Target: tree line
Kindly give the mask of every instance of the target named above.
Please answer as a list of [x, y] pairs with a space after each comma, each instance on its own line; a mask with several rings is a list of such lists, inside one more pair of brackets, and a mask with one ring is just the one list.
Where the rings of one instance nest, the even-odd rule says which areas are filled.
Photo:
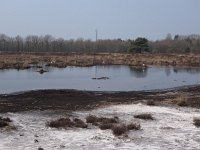
[[31, 35], [24, 38], [20, 36], [12, 37], [10, 37], [4, 34], [0, 34], [0, 51], [4, 51], [25, 52], [122, 52], [127, 50], [128, 42], [120, 39], [110, 40], [101, 40], [95, 41], [89, 40], [85, 40], [81, 38], [74, 40], [73, 39], [69, 40], [65, 40], [62, 38], [54, 38], [54, 37], [50, 35], [40, 36]]
[[175, 35], [173, 38], [169, 33], [165, 39], [152, 42], [149, 42], [149, 46], [151, 50], [152, 53], [200, 53], [200, 35], [194, 35], [196, 34], [186, 36], [184, 35]]
[[56, 38], [50, 35], [41, 36], [31, 35], [24, 38], [20, 36], [10, 37], [4, 34], [0, 34], [0, 51], [7, 52], [118, 52], [141, 53], [196, 53], [200, 53], [200, 35], [190, 35], [186, 36], [176, 35], [173, 38], [169, 33], [166, 38], [162, 40], [153, 41], [149, 41], [148, 39], [140, 37], [134, 40], [128, 39], [129, 40], [116, 39], [96, 40], [98, 41], [87, 40], [80, 38], [75, 40], [71, 39], [72, 40], [66, 40], [62, 38]]

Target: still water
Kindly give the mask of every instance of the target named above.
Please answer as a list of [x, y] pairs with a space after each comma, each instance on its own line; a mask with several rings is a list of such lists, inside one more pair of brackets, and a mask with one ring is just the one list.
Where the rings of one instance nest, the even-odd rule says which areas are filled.
[[[0, 70], [0, 93], [9, 93], [22, 91], [42, 89], [76, 89], [80, 90], [101, 91], [133, 91], [146, 90], [163, 89], [196, 84], [200, 84], [200, 68], [183, 68], [161, 67], [137, 68], [127, 66], [119, 65], [112, 65], [108, 66], [104, 66], [82, 67], [68, 67], [63, 69], [55, 68], [45, 68], [48, 72], [41, 74], [37, 72], [39, 69], [35, 68], [20, 71], [11, 69], [7, 70]], [[99, 78], [101, 77], [107, 77], [110, 79], [102, 80], [95, 80], [91, 78]]]

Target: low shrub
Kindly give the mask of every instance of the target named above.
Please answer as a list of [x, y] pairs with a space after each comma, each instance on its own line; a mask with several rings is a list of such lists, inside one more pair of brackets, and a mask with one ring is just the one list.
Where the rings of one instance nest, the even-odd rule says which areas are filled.
[[194, 118], [193, 120], [193, 124], [197, 127], [200, 127], [200, 118]]
[[87, 128], [87, 124], [85, 124], [85, 122], [80, 119], [76, 118], [74, 118], [72, 122], [70, 119], [71, 118], [60, 118], [60, 119], [49, 121], [51, 122], [47, 122], [47, 126], [51, 127], [52, 128], [70, 128], [74, 127], [81, 128]]
[[82, 128], [87, 128], [87, 124], [85, 124], [85, 122], [80, 119], [76, 118], [73, 120], [75, 124], [75, 127]]
[[7, 117], [7, 118], [0, 117], [0, 120], [7, 122], [12, 122], [12, 120], [11, 119]]
[[0, 128], [2, 128], [8, 126], [9, 126], [9, 122], [13, 122], [12, 121], [10, 118], [6, 118], [0, 117]]
[[0, 120], [0, 128], [2, 128], [10, 125], [9, 124], [9, 123], [4, 121]]
[[119, 136], [126, 133], [127, 129], [127, 127], [125, 125], [121, 124], [115, 124], [117, 125], [113, 125], [112, 130], [112, 131], [115, 136]]
[[140, 124], [132, 123], [127, 125], [127, 130], [140, 130], [141, 128]]
[[48, 126], [52, 128], [60, 128], [73, 127], [75, 125], [74, 122], [73, 122], [68, 118], [61, 118], [57, 120], [53, 120], [47, 123], [47, 127]]
[[86, 117], [86, 122], [89, 123], [93, 123], [97, 122], [98, 117], [97, 119], [97, 117], [93, 115], [90, 115]]
[[112, 129], [112, 128], [114, 124], [112, 123], [102, 123], [104, 124], [100, 124], [99, 127], [101, 130]]
[[95, 126], [99, 126], [102, 125], [98, 122], [95, 122], [91, 124]]
[[97, 122], [108, 123], [117, 123], [118, 122], [117, 119], [113, 118], [107, 118], [101, 117], [97, 119]]
[[153, 118], [151, 114], [146, 113], [142, 114], [134, 115], [134, 119], [135, 118], [146, 120], [153, 120]]
[[117, 123], [118, 122], [118, 118], [115, 117], [113, 118], [97, 117], [93, 115], [90, 115], [86, 117], [86, 122], [88, 123], [92, 123], [93, 125], [97, 125], [101, 123]]

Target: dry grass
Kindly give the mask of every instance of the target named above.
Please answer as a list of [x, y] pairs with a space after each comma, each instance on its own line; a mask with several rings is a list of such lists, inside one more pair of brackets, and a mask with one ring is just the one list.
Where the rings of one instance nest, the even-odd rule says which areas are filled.
[[153, 100], [149, 100], [149, 102], [148, 100], [146, 104], [149, 106], [155, 106], [155, 102]]
[[177, 105], [183, 107], [188, 106], [187, 97], [183, 95], [179, 95], [175, 100]]
[[[30, 53], [17, 53], [3, 54], [3, 52], [0, 56], [0, 68], [3, 69], [13, 68], [18, 69], [26, 69], [30, 68], [31, 64], [35, 64], [36, 65], [40, 63], [38, 62], [44, 62], [51, 66], [62, 68], [70, 65], [75, 66], [81, 66], [104, 65], [120, 65], [141, 66], [144, 64], [149, 65], [170, 65], [175, 66], [173, 65], [182, 66], [194, 66], [199, 67], [200, 65], [200, 55], [182, 55], [170, 54], [166, 55], [158, 54], [131, 54], [109, 53], [101, 53], [91, 54], [81, 53], [83, 54], [73, 53], [69, 54], [65, 53]], [[193, 62], [192, 64], [190, 63]]]
[[197, 127], [200, 127], [200, 118], [194, 118], [193, 120], [193, 124]]
[[134, 115], [134, 119], [135, 118], [146, 120], [153, 120], [154, 119], [151, 114], [145, 113], [142, 114]]

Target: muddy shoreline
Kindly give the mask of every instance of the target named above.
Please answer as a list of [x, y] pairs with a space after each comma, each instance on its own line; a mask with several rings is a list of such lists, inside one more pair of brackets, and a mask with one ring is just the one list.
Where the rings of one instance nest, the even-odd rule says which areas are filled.
[[200, 67], [200, 54], [144, 54], [139, 54], [117, 53], [93, 53], [95, 54], [89, 53], [22, 53], [18, 52], [20, 53], [0, 53], [0, 69], [28, 69], [34, 65], [35, 66], [41, 67], [41, 65], [51, 66], [53, 67], [64, 68], [68, 66], [82, 66], [80, 67], [99, 65], [123, 65], [138, 66], [140, 67], [145, 65], [146, 66], [167, 66], [190, 67]]
[[200, 84], [195, 86], [189, 86], [183, 87], [164, 90], [150, 91], [121, 92], [110, 93], [108, 92], [92, 92], [88, 91], [66, 90], [46, 90], [30, 91], [22, 93], [5, 95], [0, 95], [0, 113], [11, 112], [17, 112], [35, 110], [64, 110], [68, 111], [83, 110], [87, 110], [94, 109], [98, 107], [103, 107], [109, 105], [121, 104], [144, 103], [148, 103], [148, 101], [153, 101], [155, 105], [179, 105], [179, 102], [185, 101], [186, 102], [185, 106], [200, 108], [200, 98], [199, 94], [200, 88]]
[[[147, 103], [147, 101], [154, 101], [158, 105], [175, 105], [179, 104], [179, 101], [187, 101], [184, 105], [200, 108], [200, 98], [199, 93], [200, 89], [200, 85], [196, 86], [190, 86], [164, 90], [150, 91], [126, 92], [111, 93], [105, 92], [92, 92], [88, 91], [66, 90], [46, 90], [30, 91], [23, 93], [14, 94], [6, 95], [0, 95], [0, 112], [16, 112], [34, 110], [87, 110], [111, 104], [118, 104], [135, 103], [142, 102]], [[179, 66], [196, 67], [200, 67], [200, 55], [192, 54], [142, 54], [110, 53], [97, 53], [93, 54], [79, 53], [0, 53], [0, 69], [28, 69], [34, 65], [39, 68], [43, 67], [43, 65], [61, 68], [64, 68], [68, 66], [81, 66], [108, 65], [124, 65], [137, 66], [141, 67], [153, 65], [158, 66]]]

